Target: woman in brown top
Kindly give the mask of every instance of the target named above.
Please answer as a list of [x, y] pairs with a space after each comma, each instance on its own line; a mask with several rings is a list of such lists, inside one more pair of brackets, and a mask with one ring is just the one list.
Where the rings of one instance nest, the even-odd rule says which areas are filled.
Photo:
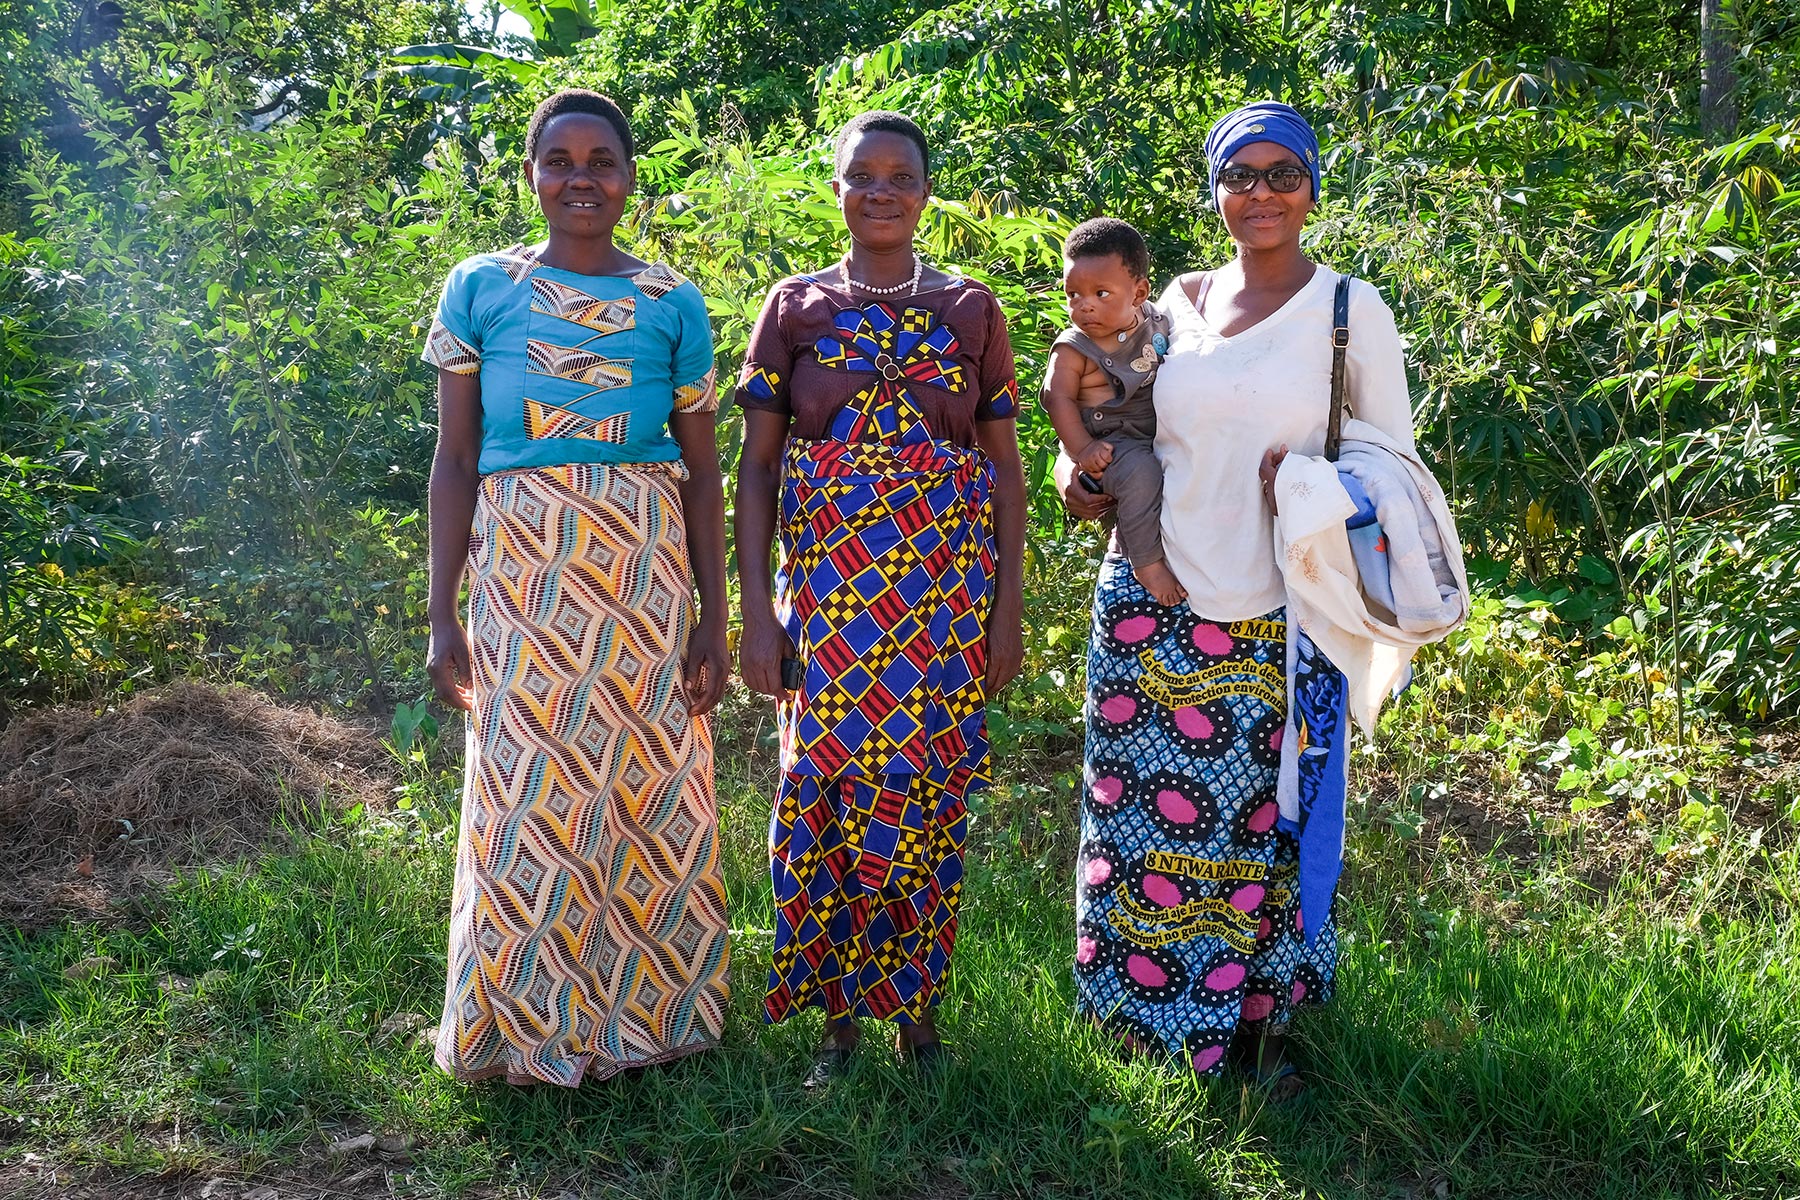
[[[984, 702], [1018, 672], [1022, 656], [1023, 475], [1016, 442], [1017, 387], [1010, 344], [997, 300], [978, 282], [926, 267], [912, 245], [930, 190], [928, 145], [915, 123], [898, 113], [875, 112], [852, 119], [837, 137], [834, 186], [852, 246], [841, 261], [773, 288], [753, 332], [737, 394], [747, 419], [735, 515], [744, 621], [741, 672], [750, 687], [778, 698], [783, 773], [772, 819], [770, 857], [778, 922], [765, 1016], [776, 1022], [810, 1006], [826, 1010], [826, 1029], [807, 1084], [820, 1084], [847, 1066], [863, 1015], [898, 1023], [897, 1050], [924, 1066], [943, 1054], [933, 1018], [954, 941], [968, 793], [990, 782]], [[771, 574], [778, 504], [781, 562]]]

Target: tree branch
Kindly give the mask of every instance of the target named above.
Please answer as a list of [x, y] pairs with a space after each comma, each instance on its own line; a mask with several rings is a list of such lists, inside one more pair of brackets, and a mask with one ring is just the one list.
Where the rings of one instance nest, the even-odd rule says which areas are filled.
[[250, 117], [267, 115], [276, 111], [285, 105], [291, 96], [297, 96], [297, 89], [300, 79], [296, 77], [279, 86], [270, 101], [263, 105], [253, 109], [245, 110], [242, 115]]

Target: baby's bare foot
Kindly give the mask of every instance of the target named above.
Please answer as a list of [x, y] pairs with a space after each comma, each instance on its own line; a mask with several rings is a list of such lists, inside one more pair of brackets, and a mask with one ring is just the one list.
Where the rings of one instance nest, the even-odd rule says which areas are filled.
[[1159, 603], [1165, 606], [1173, 606], [1187, 600], [1187, 593], [1163, 559], [1134, 569], [1134, 575]]

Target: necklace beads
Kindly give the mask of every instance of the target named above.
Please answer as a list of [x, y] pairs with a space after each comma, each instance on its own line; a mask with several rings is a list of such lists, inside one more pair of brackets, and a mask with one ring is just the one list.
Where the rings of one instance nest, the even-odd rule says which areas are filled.
[[910, 296], [916, 291], [923, 274], [923, 260], [915, 251], [912, 255], [913, 269], [909, 280], [902, 283], [883, 287], [872, 286], [857, 280], [850, 273], [849, 260], [847, 255], [839, 262], [846, 282], [853, 288], [874, 296], [885, 297], [899, 295], [903, 293]]

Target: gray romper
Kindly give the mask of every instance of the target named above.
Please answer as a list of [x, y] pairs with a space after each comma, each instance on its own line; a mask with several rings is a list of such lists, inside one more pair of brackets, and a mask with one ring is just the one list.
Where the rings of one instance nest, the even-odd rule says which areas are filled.
[[1073, 327], [1060, 334], [1053, 345], [1070, 345], [1098, 365], [1113, 385], [1114, 398], [1100, 405], [1079, 407], [1082, 424], [1090, 436], [1110, 444], [1115, 452], [1100, 481], [1106, 493], [1116, 499], [1116, 535], [1133, 568], [1146, 566], [1164, 558], [1160, 527], [1162, 472], [1152, 450], [1156, 426], [1152, 387], [1158, 365], [1167, 346], [1171, 323], [1167, 315], [1146, 301], [1139, 329], [1124, 342], [1103, 347]]

